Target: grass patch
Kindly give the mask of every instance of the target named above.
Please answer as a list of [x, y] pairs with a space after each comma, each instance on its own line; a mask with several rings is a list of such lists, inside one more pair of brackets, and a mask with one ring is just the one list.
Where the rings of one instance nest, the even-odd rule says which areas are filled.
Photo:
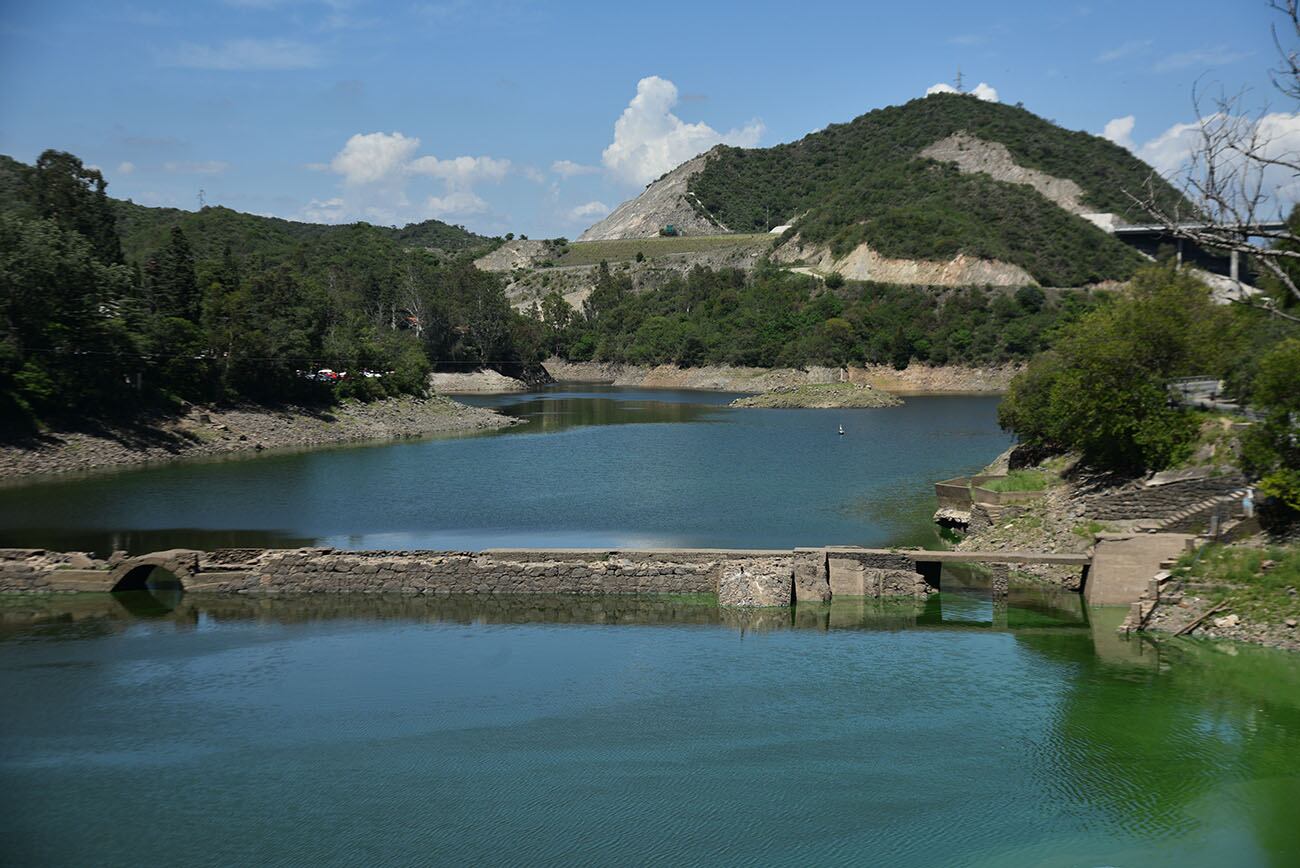
[[1012, 471], [1004, 478], [987, 481], [978, 486], [987, 490], [997, 492], [1026, 492], [1043, 491], [1047, 489], [1051, 481], [1049, 476], [1042, 471], [1030, 469]]
[[1109, 530], [1108, 525], [1094, 520], [1074, 526], [1071, 531], [1076, 535], [1086, 539], [1090, 540], [1097, 534]]
[[[1198, 553], [1185, 553], [1174, 570], [1177, 576], [1204, 586], [1204, 595], [1217, 603], [1230, 597], [1233, 601], [1231, 611], [1257, 622], [1279, 622], [1291, 617], [1300, 617], [1300, 595], [1291, 593], [1292, 588], [1300, 590], [1300, 546], [1276, 546], [1265, 548], [1213, 544], [1205, 547]], [[1273, 562], [1267, 570], [1262, 568], [1267, 561]]]
[[710, 236], [660, 237], [636, 239], [622, 239], [603, 241], [572, 242], [564, 253], [553, 260], [553, 266], [570, 266], [595, 265], [603, 260], [611, 263], [633, 261], [639, 253], [649, 260], [669, 255], [705, 252], [733, 248], [743, 248], [769, 245], [774, 237], [765, 233]]

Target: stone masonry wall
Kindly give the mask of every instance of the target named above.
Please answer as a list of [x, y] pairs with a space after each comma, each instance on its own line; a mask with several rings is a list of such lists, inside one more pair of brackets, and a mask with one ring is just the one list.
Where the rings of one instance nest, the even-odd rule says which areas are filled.
[[716, 594], [722, 607], [782, 607], [797, 602], [828, 602], [833, 596], [922, 597], [937, 589], [938, 576], [923, 576], [915, 554], [845, 547], [785, 551], [726, 550], [605, 551], [601, 550], [499, 550], [476, 552], [398, 551], [342, 551], [329, 548], [278, 549], [172, 550], [131, 557], [120, 551], [105, 561], [83, 554], [0, 548], [0, 593], [103, 592], [145, 587], [159, 568], [176, 577], [187, 591], [226, 594], [269, 595], [349, 593], [467, 595], [544, 594], [618, 595], [623, 594]]
[[1085, 516], [1100, 520], [1118, 520], [1168, 517], [1192, 504], [1231, 492], [1246, 485], [1245, 478], [1237, 474], [1227, 474], [1222, 476], [1193, 479], [1156, 486], [1131, 488], [1093, 499], [1085, 505]]

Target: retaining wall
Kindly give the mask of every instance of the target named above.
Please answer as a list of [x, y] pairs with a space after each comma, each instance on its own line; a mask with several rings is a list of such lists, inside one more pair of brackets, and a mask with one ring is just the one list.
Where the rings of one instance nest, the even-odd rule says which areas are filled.
[[1227, 474], [1150, 486], [1144, 485], [1122, 490], [1090, 500], [1085, 505], [1085, 515], [1089, 518], [1101, 520], [1119, 520], [1149, 518], [1166, 518], [1192, 504], [1232, 492], [1247, 485], [1245, 478], [1239, 474]]

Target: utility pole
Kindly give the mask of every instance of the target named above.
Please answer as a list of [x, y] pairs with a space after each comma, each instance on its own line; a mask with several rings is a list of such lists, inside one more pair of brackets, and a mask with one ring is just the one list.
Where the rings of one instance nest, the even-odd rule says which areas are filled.
[[963, 74], [959, 65], [955, 78], [955, 82], [956, 90], [960, 93], [964, 93], [963, 84]]
[[197, 195], [198, 202], [199, 206], [199, 210], [203, 210], [206, 206], [205, 197], [205, 193], [204, 189], [200, 188]]

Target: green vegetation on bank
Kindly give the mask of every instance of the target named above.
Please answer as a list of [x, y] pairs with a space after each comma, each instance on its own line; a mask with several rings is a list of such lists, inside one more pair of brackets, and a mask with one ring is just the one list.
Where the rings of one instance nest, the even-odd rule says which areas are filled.
[[1276, 622], [1300, 616], [1300, 548], [1293, 546], [1272, 546], [1265, 548], [1236, 545], [1211, 544], [1197, 551], [1184, 554], [1174, 569], [1174, 574], [1188, 581], [1206, 586], [1205, 595], [1214, 603], [1231, 600], [1231, 611], [1257, 622]]
[[1115, 302], [1092, 310], [1064, 329], [1053, 348], [1039, 356], [1014, 381], [998, 413], [1002, 425], [1032, 447], [1077, 451], [1092, 468], [1132, 473], [1186, 465], [1195, 453], [1204, 452], [1207, 460], [1221, 460], [1225, 451], [1223, 423], [1173, 401], [1168, 383], [1177, 377], [1211, 377], [1229, 382], [1235, 396], [1264, 416], [1239, 435], [1240, 465], [1274, 507], [1289, 515], [1300, 509], [1300, 338], [1294, 325], [1253, 306], [1213, 304], [1208, 288], [1186, 272], [1169, 265], [1145, 267]]
[[1102, 303], [1106, 293], [1068, 292], [1048, 296], [1035, 286], [1013, 291], [992, 291], [979, 288], [944, 290], [853, 282], [832, 290], [814, 278], [760, 265], [753, 273], [697, 268], [657, 290], [634, 294], [629, 273], [602, 265], [581, 313], [573, 310], [558, 293], [551, 292], [537, 307], [548, 351], [569, 360], [681, 365], [726, 364], [766, 367], [798, 367], [810, 364], [838, 365], [872, 363], [906, 367], [909, 363], [981, 365], [1025, 359], [1051, 344], [1057, 328]]
[[[537, 323], [510, 310], [500, 277], [473, 269], [472, 258], [490, 242], [461, 229], [431, 222], [394, 230], [370, 225], [312, 226], [208, 207], [197, 212], [145, 208], [108, 199], [101, 175], [70, 154], [47, 150], [33, 168], [5, 159], [0, 169], [0, 418], [10, 433], [23, 433], [42, 423], [78, 424], [127, 418], [181, 401], [331, 402], [341, 397], [373, 398], [422, 391], [432, 365], [516, 367], [540, 355]], [[311, 375], [325, 367], [351, 376], [335, 382]]]
[[980, 484], [981, 488], [997, 492], [1030, 492], [1045, 491], [1049, 486], [1051, 479], [1045, 472], [1034, 469], [1011, 470], [1005, 477], [989, 480]]
[[828, 245], [838, 257], [865, 241], [884, 256], [944, 260], [961, 253], [1018, 264], [1045, 285], [1070, 286], [1130, 277], [1142, 261], [1134, 251], [1080, 217], [1070, 214], [1027, 186], [996, 181], [984, 174], [962, 174], [953, 166], [917, 157], [924, 148], [959, 131], [1006, 146], [1017, 164], [1076, 182], [1084, 192], [1084, 204], [1098, 211], [1137, 216], [1124, 191], [1139, 192], [1152, 177], [1168, 202], [1179, 195], [1123, 148], [1097, 136], [1065, 130], [1019, 107], [985, 102], [968, 96], [940, 94], [867, 113], [848, 123], [832, 125], [795, 142], [764, 149], [721, 148], [689, 185], [708, 215], [737, 232], [765, 231], [798, 218], [798, 231], [805, 241]]

